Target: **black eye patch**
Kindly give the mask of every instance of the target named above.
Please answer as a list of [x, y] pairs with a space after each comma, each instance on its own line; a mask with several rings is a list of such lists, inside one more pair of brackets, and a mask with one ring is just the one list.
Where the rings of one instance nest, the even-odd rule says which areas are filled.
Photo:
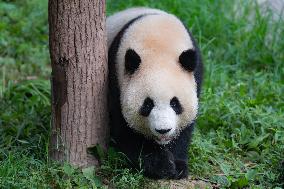
[[188, 49], [188, 50], [182, 52], [180, 56], [179, 57], [179, 61], [182, 67], [186, 70], [190, 72], [194, 71], [195, 68], [197, 63], [197, 55], [196, 51], [192, 49]]
[[183, 110], [183, 109], [177, 97], [173, 97], [170, 102], [170, 105], [172, 108], [176, 113], [177, 114], [181, 114]]
[[141, 62], [141, 59], [139, 55], [132, 49], [128, 49], [125, 55], [125, 71], [126, 73], [131, 75], [138, 69]]
[[147, 97], [144, 101], [142, 107], [140, 109], [140, 115], [144, 116], [145, 117], [149, 116], [150, 113], [154, 106], [154, 102], [151, 98]]

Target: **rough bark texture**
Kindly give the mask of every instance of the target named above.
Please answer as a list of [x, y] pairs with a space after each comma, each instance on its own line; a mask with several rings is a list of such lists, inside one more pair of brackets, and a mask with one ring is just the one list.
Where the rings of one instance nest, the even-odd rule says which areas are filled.
[[98, 144], [105, 148], [108, 134], [107, 123], [107, 78], [107, 56], [105, 26], [105, 0], [49, 0], [49, 28], [50, 36], [49, 40], [50, 46], [50, 54], [52, 66], [52, 75], [51, 79], [52, 89], [52, 133], [50, 145], [50, 158], [61, 161], [67, 161], [76, 166], [83, 167], [93, 164], [97, 162], [94, 157], [87, 152], [87, 148], [92, 147]]

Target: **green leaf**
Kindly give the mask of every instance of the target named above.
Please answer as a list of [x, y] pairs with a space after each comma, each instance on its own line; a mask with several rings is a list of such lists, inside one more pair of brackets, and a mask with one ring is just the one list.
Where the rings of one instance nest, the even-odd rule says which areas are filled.
[[69, 176], [70, 176], [75, 172], [74, 168], [70, 165], [66, 163], [65, 163], [63, 167], [63, 169], [64, 173], [68, 175]]
[[243, 188], [249, 184], [248, 179], [244, 177], [241, 177], [239, 178], [231, 183], [230, 189], [231, 188]]
[[226, 176], [230, 175], [230, 167], [227, 165], [223, 163], [220, 163], [220, 167], [223, 172]]
[[82, 172], [85, 178], [90, 181], [93, 181], [94, 176], [95, 172], [95, 167], [93, 166], [92, 166], [82, 169]]
[[238, 183], [238, 187], [241, 188], [242, 188], [248, 185], [249, 183], [247, 178], [243, 177], [242, 177], [236, 182]]
[[17, 139], [17, 141], [23, 144], [28, 144], [29, 142], [25, 140], [23, 140]]
[[257, 175], [257, 171], [253, 169], [250, 169], [250, 171], [249, 169], [245, 175], [245, 177], [246, 177], [248, 181], [254, 180], [255, 176]]
[[101, 181], [98, 177], [94, 177], [94, 182], [96, 187], [101, 187], [102, 186], [102, 182]]
[[266, 138], [270, 136], [270, 133], [265, 134], [264, 136], [260, 136], [250, 142], [248, 146], [249, 146], [249, 148], [253, 149], [257, 148], [257, 146], [261, 144]]

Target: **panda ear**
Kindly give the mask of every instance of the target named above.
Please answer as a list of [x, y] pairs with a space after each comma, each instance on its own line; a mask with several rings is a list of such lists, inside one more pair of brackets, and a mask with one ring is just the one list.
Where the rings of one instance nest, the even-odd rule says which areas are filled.
[[141, 59], [139, 55], [132, 49], [128, 49], [125, 55], [125, 69], [126, 73], [131, 75], [138, 69], [141, 62]]
[[195, 68], [197, 63], [197, 55], [196, 51], [192, 49], [188, 49], [188, 50], [183, 51], [179, 57], [179, 61], [182, 67], [186, 70], [190, 72], [194, 71]]

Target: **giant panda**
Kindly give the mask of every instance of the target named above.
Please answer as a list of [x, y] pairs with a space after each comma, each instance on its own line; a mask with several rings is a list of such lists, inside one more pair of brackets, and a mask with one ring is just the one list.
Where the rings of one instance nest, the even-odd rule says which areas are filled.
[[126, 155], [133, 166], [143, 169], [145, 176], [155, 179], [180, 179], [188, 176], [187, 155], [191, 136], [198, 111], [198, 104], [202, 79], [203, 68], [199, 49], [191, 34], [179, 19], [175, 16], [160, 10], [142, 7], [127, 9], [117, 13], [107, 18], [106, 24], [107, 34], [109, 77], [109, 94], [108, 99], [110, 115], [110, 132], [113, 145]]

